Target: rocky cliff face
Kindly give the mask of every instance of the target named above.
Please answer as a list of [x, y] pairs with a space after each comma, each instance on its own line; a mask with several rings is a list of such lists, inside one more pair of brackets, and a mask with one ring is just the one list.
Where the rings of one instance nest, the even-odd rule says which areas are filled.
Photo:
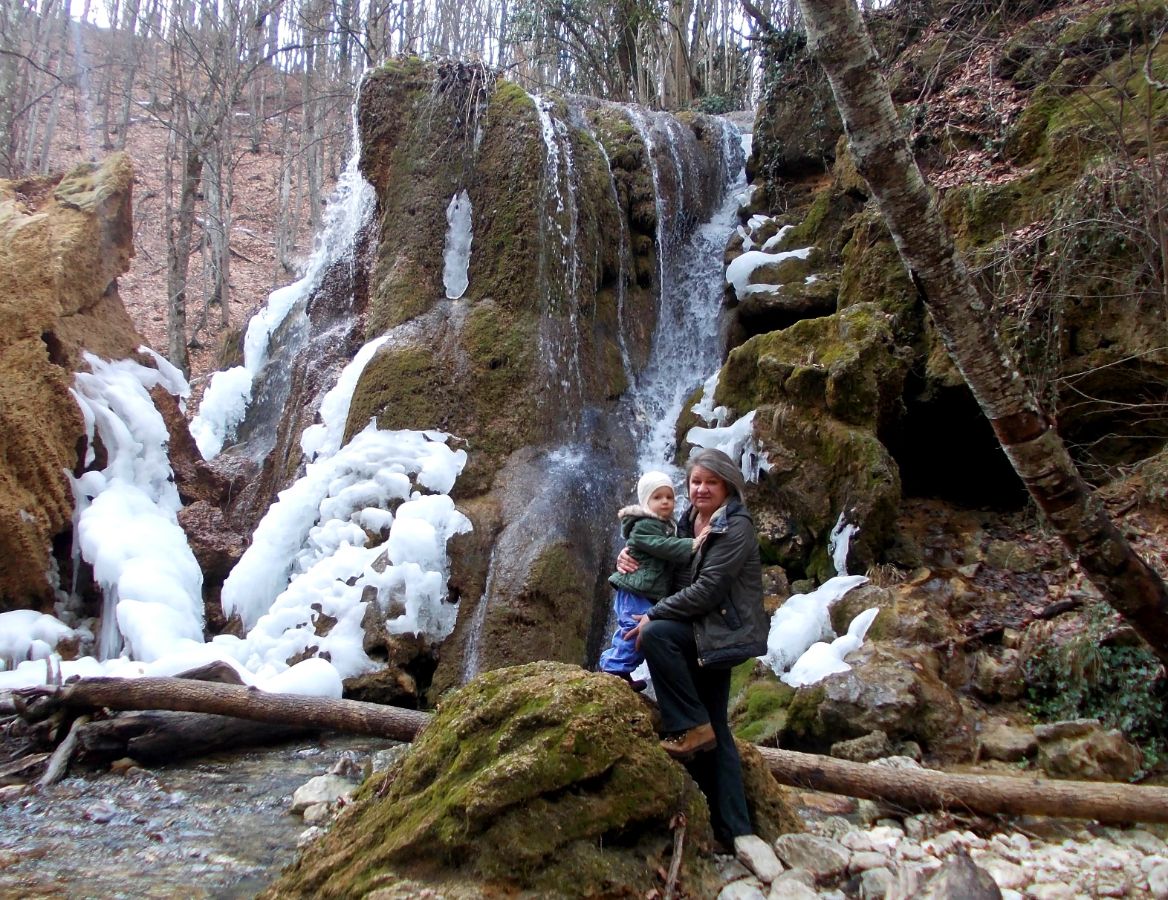
[[[1165, 119], [1157, 72], [1166, 65], [1157, 30], [1168, 15], [1165, 5], [1032, 3], [1003, 19], [984, 20], [973, 5], [955, 3], [942, 29], [895, 8], [871, 16], [870, 32], [885, 58], [893, 99], [901, 104], [920, 166], [939, 190], [947, 221], [984, 287], [996, 320], [1089, 478], [1105, 482], [1122, 468], [1159, 451], [1168, 432], [1161, 410], [1165, 381], [1164, 271], [1153, 186], [1162, 179]], [[819, 578], [829, 573], [819, 547], [839, 512], [849, 511], [862, 528], [855, 563], [877, 562], [892, 539], [891, 516], [903, 492], [1010, 508], [1026, 496], [974, 402], [925, 318], [908, 277], [851, 161], [833, 112], [829, 89], [797, 39], [777, 36], [773, 43], [751, 166], [758, 178], [750, 212], [778, 214], [753, 220], [749, 233], [727, 252], [731, 269], [769, 240], [771, 252], [801, 252], [780, 265], [756, 266], [731, 295], [730, 352], [716, 398], [736, 410], [767, 409], [755, 419], [761, 445], [781, 464], [762, 477], [757, 491], [775, 561]]]
[[[362, 172], [377, 191], [376, 213], [351, 266], [339, 268], [275, 337], [271, 359], [256, 383], [261, 402], [238, 432], [240, 444], [215, 460], [217, 470], [241, 484], [228, 516], [242, 531], [303, 464], [297, 438], [315, 415], [329, 378], [365, 341], [384, 339], [357, 382], [345, 427], [346, 441], [374, 419], [381, 429], [439, 429], [458, 437], [469, 460], [452, 493], [475, 527], [451, 542], [451, 598], [459, 601], [459, 625], [443, 646], [434, 683], [442, 689], [482, 670], [535, 659], [584, 662], [607, 617], [614, 514], [635, 475], [634, 423], [627, 390], [647, 363], [664, 274], [680, 242], [716, 207], [742, 156], [726, 124], [702, 115], [672, 116], [588, 100], [536, 97], [476, 65], [393, 60], [366, 76], [358, 104]], [[451, 201], [464, 195], [470, 205], [471, 249], [465, 290], [450, 290], [444, 255]]]
[[85, 448], [82, 414], [70, 393], [74, 372], [85, 367], [82, 356], [87, 351], [109, 359], [131, 356], [142, 343], [118, 297], [117, 277], [127, 270], [133, 252], [131, 220], [132, 167], [126, 154], [115, 154], [100, 165], [82, 165], [63, 176], [0, 182], [0, 430], [3, 434], [0, 472], [0, 608], [50, 606], [56, 569], [51, 550], [58, 543], [67, 560], [73, 500], [66, 474], [77, 467]]

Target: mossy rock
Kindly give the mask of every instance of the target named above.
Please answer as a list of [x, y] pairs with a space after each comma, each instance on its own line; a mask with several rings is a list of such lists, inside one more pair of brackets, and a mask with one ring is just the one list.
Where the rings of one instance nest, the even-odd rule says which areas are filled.
[[778, 737], [786, 725], [787, 709], [795, 694], [795, 689], [783, 683], [765, 666], [754, 658], [735, 668], [732, 680], [730, 708], [730, 719], [735, 735], [743, 741], [769, 746], [775, 745]]
[[521, 585], [506, 596], [492, 596], [490, 612], [479, 638], [482, 649], [482, 664], [485, 669], [540, 659], [579, 662], [585, 658], [585, 645], [595, 599], [591, 593], [596, 573], [589, 572], [573, 544], [567, 540], [553, 542], [542, 547], [528, 565]]
[[448, 697], [397, 767], [363, 785], [350, 809], [263, 895], [269, 897], [362, 897], [409, 880], [441, 889], [478, 885], [478, 896], [567, 897], [634, 897], [659, 888], [658, 867], [668, 865], [672, 842], [670, 820], [679, 813], [688, 818], [681, 882], [691, 896], [713, 896], [720, 884], [704, 853], [712, 844], [705, 800], [687, 773], [660, 749], [646, 705], [617, 679], [561, 664], [542, 662], [487, 673]]
[[756, 523], [764, 562], [781, 565], [792, 578], [809, 576], [821, 581], [836, 574], [826, 550], [828, 534], [842, 513], [861, 530], [851, 546], [851, 561], [861, 569], [877, 561], [886, 542], [891, 538], [900, 499], [899, 470], [886, 448], [869, 429], [847, 425], [813, 408], [800, 408], [784, 403], [759, 407], [755, 420], [755, 441], [766, 454], [769, 467], [748, 490], [749, 503]]
[[1168, 20], [1168, 3], [1139, 1], [1101, 6], [1084, 4], [1056, 17], [1046, 17], [1018, 30], [1003, 47], [994, 69], [1001, 75], [1009, 78], [1022, 88], [1033, 87], [1051, 79], [1059, 67], [1073, 60], [1076, 70], [1094, 69], [1124, 53], [1131, 47], [1147, 44]]
[[874, 304], [887, 316], [894, 337], [899, 346], [914, 345], [920, 340], [922, 309], [916, 289], [878, 211], [868, 205], [846, 223], [847, 240], [841, 250], [841, 265], [838, 306], [841, 311], [861, 304]]
[[731, 351], [720, 377], [715, 400], [740, 411], [766, 404], [784, 402], [825, 412], [846, 423], [871, 427], [895, 418], [907, 368], [891, 328], [891, 318], [875, 303], [856, 304], [834, 315], [800, 321], [786, 329], [757, 336]]

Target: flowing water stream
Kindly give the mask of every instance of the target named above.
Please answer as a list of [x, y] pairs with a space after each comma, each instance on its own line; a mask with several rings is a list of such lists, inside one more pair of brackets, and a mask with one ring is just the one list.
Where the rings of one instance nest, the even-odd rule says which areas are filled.
[[300, 817], [289, 813], [292, 792], [312, 777], [326, 773], [344, 756], [361, 766], [374, 752], [392, 746], [392, 742], [361, 737], [305, 738], [277, 748], [217, 756], [118, 775], [71, 777], [39, 793], [5, 798], [0, 808], [0, 897], [23, 898], [191, 898], [241, 898], [254, 896], [294, 857], [297, 839], [306, 827]]

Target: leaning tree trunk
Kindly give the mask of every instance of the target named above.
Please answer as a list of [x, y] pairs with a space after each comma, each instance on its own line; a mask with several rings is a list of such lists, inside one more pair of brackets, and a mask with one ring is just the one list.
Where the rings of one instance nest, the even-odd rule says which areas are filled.
[[859, 172], [865, 177], [904, 262], [950, 354], [992, 426], [1011, 463], [1045, 516], [1107, 602], [1125, 617], [1161, 660], [1168, 664], [1168, 593], [1161, 578], [1135, 553], [1083, 481], [1063, 443], [996, 332], [993, 311], [974, 286], [911, 153], [873, 47], [854, 0], [799, 0], [807, 30], [809, 48], [828, 76]]

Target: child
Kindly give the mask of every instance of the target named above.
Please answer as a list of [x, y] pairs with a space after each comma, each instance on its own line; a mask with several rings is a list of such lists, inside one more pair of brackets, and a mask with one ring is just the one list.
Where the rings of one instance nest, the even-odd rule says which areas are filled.
[[610, 646], [600, 657], [598, 670], [623, 678], [636, 690], [643, 690], [645, 682], [631, 679], [631, 673], [644, 660], [633, 641], [623, 639], [623, 634], [635, 626], [634, 615], [643, 615], [656, 601], [671, 593], [672, 564], [688, 563], [702, 539], [678, 538], [672, 517], [676, 501], [670, 477], [663, 472], [651, 471], [640, 477], [637, 487], [639, 505], [622, 508], [618, 513], [622, 533], [630, 552], [640, 564], [636, 572], [627, 575], [616, 572], [608, 580], [616, 590], [614, 601], [617, 624]]

